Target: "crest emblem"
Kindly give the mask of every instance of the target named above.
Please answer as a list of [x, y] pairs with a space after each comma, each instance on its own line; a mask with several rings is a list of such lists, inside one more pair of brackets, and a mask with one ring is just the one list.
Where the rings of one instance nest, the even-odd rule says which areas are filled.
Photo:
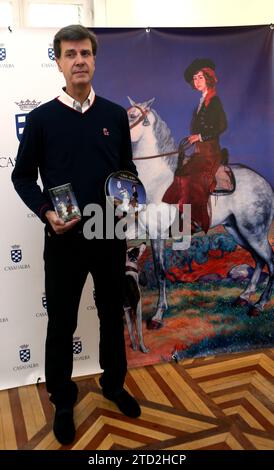
[[42, 305], [45, 310], [47, 310], [47, 300], [45, 294], [42, 296]]
[[27, 113], [24, 113], [20, 114], [16, 114], [15, 116], [16, 128], [16, 132], [18, 140], [21, 141], [22, 136], [26, 121]]
[[22, 259], [22, 250], [21, 250], [19, 245], [14, 245], [12, 246], [11, 255], [11, 260], [15, 263], [17, 263], [21, 261]]
[[80, 337], [77, 337], [73, 339], [73, 354], [75, 354], [76, 355], [81, 353], [82, 351], [82, 342], [80, 341]]
[[16, 131], [18, 140], [21, 141], [21, 139], [26, 122], [27, 114], [32, 110], [38, 107], [41, 103], [41, 101], [36, 101], [35, 99], [31, 100], [30, 99], [24, 100], [21, 99], [21, 101], [15, 103], [20, 109], [24, 113], [17, 114], [15, 115], [16, 127]]
[[48, 50], [48, 56], [50, 60], [55, 60], [55, 56], [53, 47], [49, 47]]
[[28, 345], [22, 345], [21, 347], [20, 345], [19, 356], [21, 361], [23, 362], [27, 362], [29, 361], [31, 356], [30, 353], [30, 348], [29, 350]]
[[6, 58], [6, 49], [2, 47], [0, 47], [0, 61], [4, 61]]

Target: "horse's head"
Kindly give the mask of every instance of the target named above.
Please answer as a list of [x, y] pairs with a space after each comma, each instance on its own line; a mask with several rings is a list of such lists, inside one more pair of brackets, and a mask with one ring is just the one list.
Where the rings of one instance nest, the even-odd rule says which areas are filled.
[[137, 142], [141, 138], [147, 127], [153, 125], [155, 118], [151, 110], [151, 106], [155, 99], [155, 98], [145, 101], [141, 103], [137, 103], [129, 97], [128, 98], [131, 106], [127, 110], [131, 135], [131, 142]]

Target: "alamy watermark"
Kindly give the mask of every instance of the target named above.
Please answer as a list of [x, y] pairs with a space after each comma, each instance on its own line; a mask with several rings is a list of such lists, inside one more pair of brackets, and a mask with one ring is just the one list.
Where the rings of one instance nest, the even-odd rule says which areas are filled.
[[121, 240], [128, 239], [173, 239], [173, 244], [172, 248], [175, 250], [184, 250], [190, 247], [191, 239], [191, 205], [186, 203], [183, 207], [183, 215], [179, 210], [178, 204], [167, 204], [163, 203], [157, 204], [147, 204], [145, 210], [138, 212], [134, 208], [130, 208], [126, 213], [120, 211], [119, 205], [115, 207], [113, 197], [107, 196], [108, 201], [105, 212], [99, 204], [90, 204], [86, 205], [83, 211], [83, 215], [88, 218], [83, 227], [83, 233], [85, 238], [89, 240], [96, 238], [99, 239], [112, 239], [116, 238]]

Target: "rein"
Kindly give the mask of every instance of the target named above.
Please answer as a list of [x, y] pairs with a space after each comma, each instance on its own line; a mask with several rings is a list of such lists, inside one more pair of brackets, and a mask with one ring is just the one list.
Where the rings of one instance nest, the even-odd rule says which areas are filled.
[[[144, 160], [157, 158], [168, 157], [174, 157], [178, 155], [179, 153], [179, 149], [178, 150], [171, 152], [163, 153], [155, 155], [140, 157], [133, 157], [132, 161], [133, 160]], [[131, 108], [129, 108], [128, 111], [133, 108], [139, 109], [137, 110], [139, 110], [141, 114], [139, 118], [129, 126], [130, 130], [132, 129], [142, 122], [143, 122], [146, 117], [148, 113], [148, 111], [144, 111], [141, 107], [135, 104]], [[185, 151], [192, 146], [190, 144], [189, 146], [188, 138], [186, 137], [184, 138], [183, 138], [179, 145], [180, 149], [181, 144], [184, 148]]]
[[[129, 126], [130, 130], [132, 129], [142, 122], [143, 122], [146, 117], [148, 113], [148, 111], [144, 111], [141, 107], [135, 104], [135, 105], [131, 107], [139, 110], [141, 114], [139, 118], [133, 123]], [[177, 150], [173, 152], [172, 152], [155, 155], [143, 157], [134, 157], [133, 160], [143, 160], [148, 159], [159, 158], [167, 156], [174, 156], [178, 155], [178, 150]]]
[[177, 150], [173, 152], [164, 153], [156, 155], [141, 157], [133, 157], [133, 160], [144, 160], [148, 159], [159, 158], [167, 156], [169, 157], [178, 155], [178, 150]]

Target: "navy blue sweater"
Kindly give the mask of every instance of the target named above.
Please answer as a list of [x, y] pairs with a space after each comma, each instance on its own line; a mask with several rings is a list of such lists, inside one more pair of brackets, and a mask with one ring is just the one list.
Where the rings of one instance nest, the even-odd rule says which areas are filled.
[[[127, 113], [122, 107], [96, 95], [93, 105], [83, 114], [78, 112], [55, 99], [38, 107], [29, 114], [18, 151], [15, 167], [12, 174], [12, 181], [17, 192], [27, 206], [45, 222], [44, 214], [49, 209], [54, 210], [47, 189], [67, 183], [71, 183], [81, 212], [87, 203], [96, 203], [105, 206], [104, 185], [106, 179], [111, 172], [122, 170], [127, 170], [136, 173], [136, 168], [132, 161], [132, 153]], [[39, 170], [43, 186], [43, 192], [37, 182]]]

